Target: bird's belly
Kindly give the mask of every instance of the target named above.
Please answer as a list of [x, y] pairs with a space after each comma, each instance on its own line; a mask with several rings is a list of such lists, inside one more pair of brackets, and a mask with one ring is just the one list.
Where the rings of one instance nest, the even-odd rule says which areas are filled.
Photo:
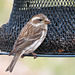
[[38, 42], [40, 41], [38, 40], [36, 41], [31, 45], [27, 47], [22, 51], [21, 56], [23, 54], [27, 54], [31, 53], [37, 49], [42, 42]]
[[23, 54], [27, 54], [31, 53], [37, 49], [41, 44], [45, 38], [46, 36], [46, 34], [43, 30], [42, 35], [40, 38], [41, 39], [36, 40], [33, 44], [29, 46], [24, 49], [21, 55]]

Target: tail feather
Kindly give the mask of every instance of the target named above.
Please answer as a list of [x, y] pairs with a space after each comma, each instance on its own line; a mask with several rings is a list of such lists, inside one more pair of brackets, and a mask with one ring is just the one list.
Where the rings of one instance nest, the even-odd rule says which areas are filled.
[[19, 57], [19, 54], [15, 54], [15, 55], [11, 63], [6, 70], [7, 71], [8, 71], [12, 72], [15, 65]]

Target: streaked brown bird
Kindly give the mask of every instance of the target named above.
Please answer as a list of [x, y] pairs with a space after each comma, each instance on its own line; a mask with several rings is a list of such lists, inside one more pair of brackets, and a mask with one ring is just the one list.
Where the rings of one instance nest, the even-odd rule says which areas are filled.
[[32, 53], [34, 55], [34, 59], [35, 59], [37, 54], [33, 53], [41, 44], [44, 40], [46, 36], [47, 32], [47, 24], [51, 23], [50, 22], [48, 18], [43, 14], [38, 14], [34, 16], [30, 19], [29, 23], [28, 21], [27, 23], [22, 29], [13, 47], [13, 49], [10, 53], [9, 55], [13, 55], [11, 54], [15, 53], [14, 57], [11, 63], [6, 70], [7, 71], [13, 72], [12, 71], [19, 57], [21, 56], [21, 58], [23, 58], [25, 53], [26, 54]]

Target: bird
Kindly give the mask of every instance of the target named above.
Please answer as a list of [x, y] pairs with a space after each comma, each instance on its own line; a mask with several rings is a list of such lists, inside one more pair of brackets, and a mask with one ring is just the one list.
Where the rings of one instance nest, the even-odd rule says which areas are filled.
[[35, 60], [36, 58], [36, 56], [37, 54], [33, 52], [39, 47], [46, 37], [48, 28], [48, 23], [49, 25], [50, 21], [47, 16], [41, 13], [38, 14], [34, 15], [26, 24], [26, 26], [25, 24], [23, 28], [22, 28], [20, 33], [15, 42], [12, 50], [9, 54], [9, 56], [13, 54], [14, 54], [14, 56], [10, 64], [7, 68], [6, 71], [12, 72], [15, 65], [19, 57], [24, 58], [24, 54], [30, 54], [31, 53], [34, 57]]

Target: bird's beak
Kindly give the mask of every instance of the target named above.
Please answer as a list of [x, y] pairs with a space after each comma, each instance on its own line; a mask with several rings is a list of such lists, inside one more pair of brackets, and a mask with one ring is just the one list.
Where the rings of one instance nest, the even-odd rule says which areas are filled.
[[50, 22], [50, 20], [48, 19], [44, 21], [45, 24], [49, 24]]

